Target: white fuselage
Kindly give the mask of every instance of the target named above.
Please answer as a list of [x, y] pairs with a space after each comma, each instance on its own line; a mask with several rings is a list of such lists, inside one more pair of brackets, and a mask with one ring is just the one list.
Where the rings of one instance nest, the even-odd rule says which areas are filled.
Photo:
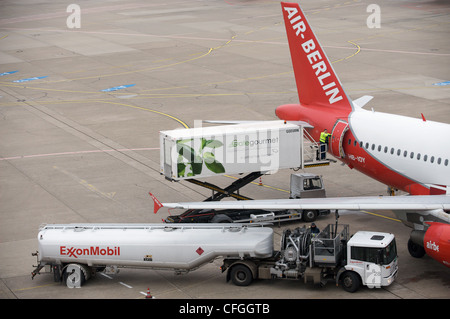
[[450, 125], [448, 124], [385, 113], [356, 109], [349, 116], [350, 129], [354, 137], [364, 150], [385, 167], [417, 183], [424, 185], [445, 188], [449, 193], [450, 179]]

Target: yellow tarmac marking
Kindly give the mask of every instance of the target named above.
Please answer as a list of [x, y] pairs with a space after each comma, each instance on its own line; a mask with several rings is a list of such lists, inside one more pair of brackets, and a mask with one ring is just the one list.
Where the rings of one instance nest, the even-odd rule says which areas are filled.
[[49, 284], [37, 286], [32, 287], [22, 288], [15, 290], [13, 290], [17, 292], [19, 291], [32, 290], [30, 289], [42, 288], [51, 286], [60, 285], [60, 283], [51, 283], [53, 284]]
[[169, 114], [154, 110], [146, 108], [133, 105], [115, 102], [103, 101], [100, 102], [105, 103], [114, 104], [118, 105], [125, 106], [132, 108], [146, 111], [154, 113], [165, 116], [172, 119], [176, 121], [186, 128], [190, 128], [189, 127], [186, 123], [179, 119]]
[[383, 218], [394, 221], [399, 222], [401, 222], [401, 220], [393, 218], [378, 214], [366, 211], [361, 211], [361, 212], [369, 214], [374, 216]]
[[357, 50], [356, 52], [351, 55], [348, 56], [344, 58], [331, 62], [331, 63], [335, 63], [343, 61], [353, 57], [359, 53], [360, 53], [361, 49], [361, 47], [357, 44], [351, 41], [346, 41], [348, 42], [355, 46], [356, 46]]
[[53, 166], [53, 168], [59, 171], [73, 179], [75, 181], [89, 190], [99, 195], [108, 199], [113, 199], [116, 193], [117, 192], [108, 192], [108, 193], [100, 191], [99, 189], [85, 180], [80, 178], [74, 174], [67, 171], [57, 166]]

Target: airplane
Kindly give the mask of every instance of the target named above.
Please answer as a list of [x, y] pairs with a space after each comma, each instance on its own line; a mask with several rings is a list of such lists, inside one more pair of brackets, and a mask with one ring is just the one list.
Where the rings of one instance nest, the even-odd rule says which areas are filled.
[[362, 109], [373, 97], [365, 96], [352, 101], [346, 93], [331, 64], [298, 4], [281, 2], [282, 9], [300, 103], [281, 105], [276, 108], [275, 113], [278, 118], [285, 121], [308, 123], [312, 128], [307, 129], [314, 140], [319, 140], [321, 132], [327, 129], [331, 134], [328, 144], [328, 152], [349, 167], [357, 170], [393, 189], [404, 190], [409, 196], [388, 196], [292, 199], [209, 202], [161, 203], [154, 198], [155, 212], [161, 207], [192, 209], [264, 209], [269, 210], [292, 209], [376, 210], [392, 210], [403, 223], [413, 229], [408, 242], [408, 250], [413, 257], [421, 257], [427, 254], [450, 269], [450, 139], [450, 124], [426, 120], [423, 115], [418, 119], [409, 117]]

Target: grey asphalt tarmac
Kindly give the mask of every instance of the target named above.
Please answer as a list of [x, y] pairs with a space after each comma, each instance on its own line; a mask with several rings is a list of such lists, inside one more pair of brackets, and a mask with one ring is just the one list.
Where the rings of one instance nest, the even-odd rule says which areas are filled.
[[[352, 295], [330, 284], [323, 288], [294, 281], [258, 281], [247, 287], [237, 287], [226, 281], [218, 260], [186, 275], [178, 276], [169, 271], [137, 269], [124, 269], [115, 276], [97, 275], [78, 290], [53, 282], [52, 275], [42, 274], [31, 280], [39, 226], [44, 223], [158, 223], [170, 213], [165, 209], [154, 215], [150, 191], [162, 202], [204, 200], [211, 192], [186, 182], [168, 182], [159, 172], [159, 131], [194, 126], [195, 120], [274, 120], [276, 106], [298, 101], [280, 3], [275, 1], [201, 1], [143, 1], [45, 1], [20, 0], [0, 2], [0, 299], [63, 299], [78, 298], [133, 299], [144, 298], [147, 288], [158, 299], [186, 298], [263, 299], [409, 299], [450, 298], [450, 270], [429, 258], [415, 259], [409, 255], [406, 246], [410, 230], [398, 221], [392, 212], [341, 212], [340, 222], [350, 224], [352, 231], [367, 230], [391, 232], [395, 234], [399, 251], [399, 275], [395, 283], [384, 289], [364, 288]], [[375, 96], [366, 108], [420, 118], [422, 112], [428, 120], [450, 123], [450, 41], [450, 4], [445, 1], [418, 0], [396, 1], [381, 0], [376, 2], [380, 9], [379, 28], [370, 28], [374, 21], [367, 7], [373, 2], [358, 0], [299, 1], [350, 98]], [[386, 186], [337, 163], [304, 171], [323, 175], [328, 196], [386, 195]], [[262, 187], [257, 183], [246, 186], [241, 193], [254, 198], [288, 198], [290, 170], [281, 170], [276, 174], [262, 177]], [[284, 228], [302, 226], [301, 222], [273, 226], [277, 244]], [[232, 178], [221, 176], [208, 181], [224, 186], [233, 182]], [[319, 228], [334, 222], [334, 214], [317, 220]]]

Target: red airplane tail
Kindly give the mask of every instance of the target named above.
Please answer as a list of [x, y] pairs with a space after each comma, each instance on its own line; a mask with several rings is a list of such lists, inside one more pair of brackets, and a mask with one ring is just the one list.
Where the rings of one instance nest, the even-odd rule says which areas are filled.
[[297, 3], [287, 3], [283, 2], [281, 3], [294, 71], [299, 97], [300, 103], [305, 106], [309, 105], [330, 106], [339, 108], [352, 109], [352, 103], [345, 93], [339, 80], [331, 64], [309, 24], [304, 14]]

